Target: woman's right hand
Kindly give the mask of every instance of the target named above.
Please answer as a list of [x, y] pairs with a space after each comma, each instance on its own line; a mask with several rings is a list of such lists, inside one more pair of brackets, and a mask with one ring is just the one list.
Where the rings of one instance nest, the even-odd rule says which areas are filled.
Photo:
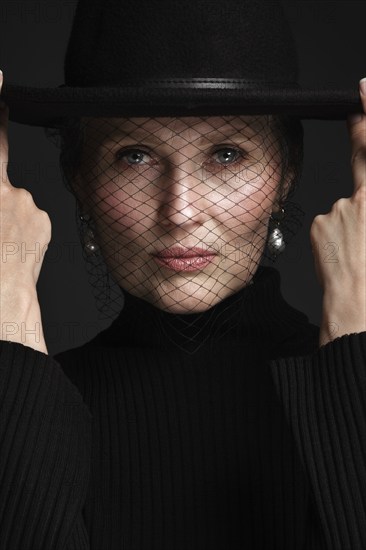
[[[36, 288], [45, 253], [51, 238], [51, 222], [47, 213], [36, 206], [30, 192], [22, 188], [16, 188], [10, 183], [7, 172], [9, 150], [7, 133], [9, 108], [6, 106], [0, 109], [0, 161], [1, 165], [0, 184], [0, 296], [0, 314], [1, 330], [0, 339], [4, 339], [4, 325], [15, 324], [19, 329], [19, 335], [8, 339], [14, 341], [18, 341], [44, 351], [45, 348], [42, 331], [37, 345], [30, 344], [21, 337], [21, 322], [40, 323], [41, 319]], [[0, 93], [2, 85], [2, 77], [0, 73]], [[23, 330], [28, 330], [26, 325]]]

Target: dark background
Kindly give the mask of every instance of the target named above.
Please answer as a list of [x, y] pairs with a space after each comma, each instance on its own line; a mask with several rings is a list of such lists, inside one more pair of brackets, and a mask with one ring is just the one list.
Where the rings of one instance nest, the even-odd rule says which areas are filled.
[[[13, 186], [26, 188], [32, 193], [36, 206], [48, 212], [52, 223], [52, 240], [45, 257], [37, 288], [48, 350], [50, 355], [82, 344], [109, 325], [112, 320], [100, 320], [84, 262], [74, 219], [74, 200], [63, 186], [58, 166], [58, 149], [47, 140], [42, 129], [9, 123], [9, 176]], [[309, 237], [310, 226], [315, 215], [327, 213], [338, 198], [351, 196], [353, 188], [350, 160], [350, 144], [345, 121], [330, 121], [308, 120], [303, 122], [305, 131], [305, 166], [299, 190], [293, 200], [300, 203], [306, 215], [303, 227], [275, 265], [281, 274], [283, 295], [288, 302], [308, 315], [311, 322], [319, 324], [321, 320], [322, 294], [315, 273]], [[366, 75], [366, 0], [321, 1], [291, 0], [282, 2], [292, 26], [298, 47], [300, 67], [300, 84], [306, 87], [327, 86], [345, 88], [358, 87], [358, 80]], [[65, 0], [18, 1], [2, 0], [0, 7], [0, 67], [4, 73], [4, 80], [19, 84], [39, 86], [57, 86], [63, 82], [63, 60], [75, 5], [75, 1]]]

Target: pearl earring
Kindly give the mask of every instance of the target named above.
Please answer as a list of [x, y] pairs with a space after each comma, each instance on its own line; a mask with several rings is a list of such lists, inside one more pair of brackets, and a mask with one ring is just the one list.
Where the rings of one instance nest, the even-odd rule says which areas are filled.
[[270, 223], [274, 223], [275, 226], [270, 233], [268, 240], [267, 247], [274, 260], [281, 253], [285, 250], [285, 243], [283, 234], [280, 228], [280, 222], [285, 218], [285, 211], [283, 207], [279, 212], [272, 212], [270, 219]]
[[93, 230], [89, 226], [91, 219], [91, 215], [83, 213], [79, 216], [84, 228], [83, 231], [83, 246], [86, 253], [90, 256], [95, 254], [99, 250], [99, 246], [95, 243], [94, 238], [94, 234]]

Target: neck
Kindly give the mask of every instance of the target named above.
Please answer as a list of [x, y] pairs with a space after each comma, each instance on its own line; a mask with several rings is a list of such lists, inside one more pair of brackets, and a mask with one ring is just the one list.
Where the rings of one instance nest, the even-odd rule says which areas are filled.
[[109, 328], [102, 332], [93, 340], [94, 344], [117, 347], [121, 346], [167, 350], [180, 350], [185, 353], [194, 353], [203, 348], [212, 348], [225, 341], [232, 343], [236, 342], [265, 340], [269, 348], [288, 335], [300, 323], [304, 324], [305, 316], [286, 303], [281, 294], [280, 287], [280, 274], [272, 267], [259, 266], [253, 278], [253, 284], [248, 285], [202, 313], [186, 314], [175, 314], [161, 310], [143, 299], [124, 291], [124, 306], [120, 313]]

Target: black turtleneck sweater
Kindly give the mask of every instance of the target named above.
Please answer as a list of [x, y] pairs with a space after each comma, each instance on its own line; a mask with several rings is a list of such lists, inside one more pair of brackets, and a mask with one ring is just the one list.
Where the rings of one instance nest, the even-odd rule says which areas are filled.
[[288, 305], [281, 295], [279, 273], [272, 267], [259, 267], [251, 284], [200, 315], [173, 315], [125, 292], [125, 306], [110, 327], [85, 344], [52, 357], [20, 344], [0, 340], [0, 550], [361, 550], [366, 549], [366, 332], [342, 336], [319, 348], [319, 330], [305, 315]]

